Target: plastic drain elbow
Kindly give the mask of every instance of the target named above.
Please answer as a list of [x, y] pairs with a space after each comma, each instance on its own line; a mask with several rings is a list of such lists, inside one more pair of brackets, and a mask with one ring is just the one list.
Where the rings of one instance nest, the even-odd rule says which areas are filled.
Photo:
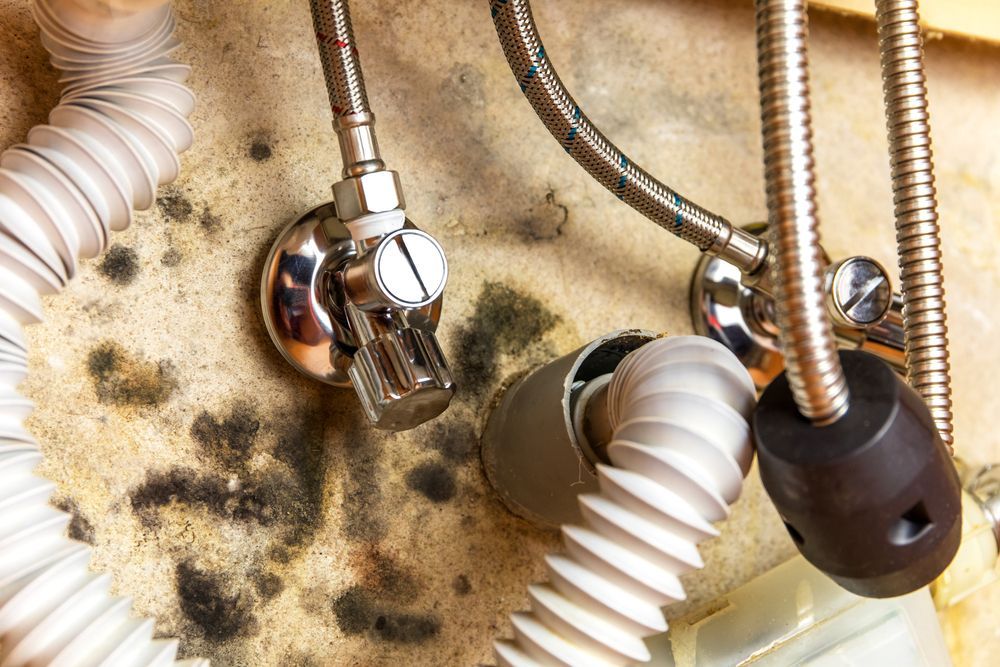
[[532, 610], [511, 615], [514, 639], [495, 642], [499, 665], [517, 667], [545, 665], [624, 665], [647, 662], [652, 658], [643, 639], [668, 629], [660, 608], [686, 598], [680, 576], [704, 566], [696, 545], [718, 534], [712, 523], [727, 518], [730, 505], [737, 500], [754, 455], [747, 420], [754, 407], [756, 395], [751, 377], [735, 356], [719, 343], [697, 336], [655, 339], [629, 354], [618, 364], [607, 387], [606, 404], [613, 433], [605, 450], [612, 465], [597, 464], [599, 492], [578, 497], [583, 523], [561, 527], [565, 553], [546, 557], [549, 582], [528, 587]]

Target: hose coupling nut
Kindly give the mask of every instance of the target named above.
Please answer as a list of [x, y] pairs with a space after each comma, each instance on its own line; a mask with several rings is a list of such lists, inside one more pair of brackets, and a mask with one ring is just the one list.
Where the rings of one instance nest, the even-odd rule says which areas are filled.
[[346, 224], [363, 216], [405, 208], [405, 202], [398, 173], [391, 170], [381, 170], [348, 177], [334, 184], [333, 191], [339, 219]]

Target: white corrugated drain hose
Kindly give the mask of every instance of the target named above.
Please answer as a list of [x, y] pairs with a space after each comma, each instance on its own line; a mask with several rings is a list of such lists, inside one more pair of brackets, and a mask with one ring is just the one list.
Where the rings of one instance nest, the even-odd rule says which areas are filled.
[[[32, 128], [27, 144], [16, 146], [0, 155], [0, 667], [32, 665], [149, 667], [175, 665], [178, 640], [153, 640], [153, 620], [132, 617], [130, 600], [109, 596], [110, 576], [89, 571], [90, 548], [64, 536], [70, 517], [47, 504], [56, 486], [31, 474], [41, 458], [38, 445], [22, 424], [33, 406], [14, 390], [27, 373], [27, 349], [21, 326], [42, 320], [39, 293], [54, 293], [75, 274], [78, 256], [94, 257], [107, 246], [110, 230], [122, 230], [130, 224], [132, 207], [143, 209], [153, 205], [155, 186], [177, 178], [178, 154], [189, 147], [193, 136], [186, 118], [194, 107], [194, 96], [181, 84], [191, 69], [168, 57], [179, 44], [172, 36], [175, 21], [163, 1], [135, 12], [95, 0], [36, 0], [33, 10], [52, 63], [62, 72], [63, 98], [49, 116], [50, 124]], [[176, 664], [207, 665], [207, 661], [194, 660]]]
[[600, 493], [579, 496], [585, 526], [565, 525], [561, 528], [565, 553], [546, 556], [549, 582], [529, 586], [531, 611], [511, 614], [515, 639], [496, 641], [495, 650], [500, 666], [523, 667], [558, 665], [577, 667], [624, 665], [647, 662], [652, 658], [643, 638], [668, 630], [661, 608], [686, 598], [679, 576], [703, 566], [696, 544], [718, 534], [712, 523], [727, 518], [730, 505], [738, 498], [754, 454], [747, 420], [757, 400], [754, 385], [749, 373], [726, 347], [702, 336], [660, 338], [629, 354], [616, 369], [609, 385], [607, 401], [613, 436], [607, 452], [614, 466], [598, 465]]

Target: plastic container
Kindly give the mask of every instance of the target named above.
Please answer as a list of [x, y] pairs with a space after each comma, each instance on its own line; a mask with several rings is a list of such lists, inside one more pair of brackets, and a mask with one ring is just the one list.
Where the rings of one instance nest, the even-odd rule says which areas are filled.
[[898, 598], [876, 599], [859, 597], [843, 589], [801, 557], [797, 556], [697, 611], [671, 622], [669, 633], [650, 640], [654, 664], [681, 667], [726, 667], [749, 665], [760, 667], [869, 667], [876, 665], [899, 667], [942, 667], [952, 665], [928, 588]]

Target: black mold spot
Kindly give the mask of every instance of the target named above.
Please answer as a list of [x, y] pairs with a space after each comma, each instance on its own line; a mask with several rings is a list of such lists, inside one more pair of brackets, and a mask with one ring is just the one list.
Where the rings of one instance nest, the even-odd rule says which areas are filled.
[[273, 452], [274, 458], [287, 466], [292, 476], [289, 485], [289, 494], [293, 502], [288, 502], [285, 507], [287, 520], [291, 525], [291, 530], [285, 537], [285, 543], [290, 546], [302, 545], [311, 537], [322, 518], [325, 483], [328, 471], [328, 451], [324, 441], [325, 429], [328, 413], [319, 410], [306, 415], [296, 423], [289, 424], [279, 427], [282, 433]]
[[173, 468], [165, 472], [155, 471], [147, 473], [146, 480], [129, 494], [132, 508], [144, 525], [155, 529], [159, 524], [158, 509], [177, 503], [203, 509], [221, 518], [241, 523], [253, 523], [267, 527], [280, 523], [295, 523], [298, 517], [294, 516], [299, 503], [292, 480], [277, 473], [244, 483], [237, 480], [231, 481], [212, 474], [200, 474], [188, 468]]
[[227, 590], [226, 580], [220, 575], [207, 572], [199, 569], [189, 562], [181, 562], [175, 568], [175, 582], [181, 609], [187, 619], [199, 628], [206, 639], [215, 642], [222, 642], [237, 636], [257, 634], [256, 620], [252, 612], [253, 599], [240, 590], [233, 592]]
[[139, 257], [134, 249], [116, 244], [108, 250], [99, 266], [99, 271], [107, 278], [118, 285], [127, 285], [134, 281], [139, 272]]
[[289, 649], [289, 656], [288, 658], [290, 667], [321, 667], [321, 664], [317, 658], [305, 653], [296, 653], [291, 649]]
[[248, 403], [236, 402], [228, 415], [220, 421], [206, 411], [202, 411], [195, 419], [191, 427], [191, 435], [209, 454], [228, 465], [232, 465], [245, 457], [255, 441], [260, 427], [260, 421], [254, 409]]
[[171, 268], [178, 266], [181, 262], [183, 258], [182, 253], [176, 248], [169, 248], [162, 256], [160, 261], [162, 265]]
[[375, 621], [374, 628], [377, 636], [381, 639], [387, 641], [406, 644], [421, 643], [439, 634], [441, 624], [436, 616], [430, 615], [406, 614], [381, 614]]
[[249, 150], [249, 157], [256, 162], [264, 162], [272, 158], [273, 152], [272, 148], [264, 139], [258, 138], [252, 141]]
[[333, 609], [339, 629], [346, 634], [351, 635], [361, 634], [369, 629], [376, 615], [375, 604], [371, 597], [363, 588], [355, 586], [345, 591], [333, 601]]
[[426, 462], [410, 470], [406, 477], [406, 481], [409, 488], [419, 492], [431, 501], [438, 503], [447, 501], [454, 497], [456, 490], [456, 484], [453, 474], [441, 464], [434, 462]]
[[478, 441], [474, 428], [470, 424], [463, 422], [451, 422], [447, 423], [438, 421], [434, 423], [430, 435], [418, 437], [426, 445], [438, 452], [450, 463], [460, 463], [470, 459], [477, 447]]
[[217, 515], [224, 516], [230, 514], [225, 506], [232, 495], [225, 480], [211, 476], [202, 476], [189, 468], [174, 468], [166, 472], [154, 471], [147, 473], [145, 481], [130, 492], [130, 501], [133, 509], [146, 526], [155, 526], [159, 524], [158, 516], [152, 510], [170, 505], [175, 502], [199, 506]]
[[388, 609], [368, 591], [361, 587], [355, 586], [348, 589], [335, 599], [332, 605], [339, 629], [347, 635], [357, 635], [368, 632], [373, 638], [388, 642], [407, 644], [421, 643], [439, 634], [441, 623], [437, 616], [430, 614], [415, 614]]
[[553, 240], [562, 234], [564, 226], [569, 222], [569, 208], [557, 201], [555, 192], [551, 190], [546, 193], [545, 200], [529, 209], [527, 215], [521, 222], [522, 230], [528, 239], [534, 241], [542, 241]]
[[157, 206], [161, 212], [168, 220], [176, 222], [184, 222], [188, 221], [193, 213], [194, 208], [190, 201], [182, 191], [174, 187], [170, 188], [166, 188], [161, 195], [157, 197], [156, 202]]
[[199, 219], [199, 223], [204, 231], [210, 234], [214, 233], [222, 228], [222, 221], [220, 217], [216, 215], [207, 207], [205, 207]]
[[171, 365], [166, 361], [154, 362], [144, 361], [133, 358], [117, 343], [106, 340], [88, 354], [88, 368], [94, 382], [98, 399], [103, 403], [110, 403], [122, 406], [149, 406], [161, 404], [167, 400], [176, 387]]
[[63, 511], [69, 513], [72, 517], [68, 527], [67, 533], [70, 538], [93, 545], [94, 543], [94, 527], [89, 521], [80, 511], [78, 506], [75, 501], [70, 498], [63, 498], [54, 502], [54, 506]]
[[366, 542], [377, 541], [385, 536], [387, 529], [382, 517], [380, 508], [382, 497], [379, 481], [380, 473], [379, 450], [375, 443], [370, 440], [368, 434], [360, 429], [353, 429], [348, 435], [345, 454], [348, 462], [347, 476], [342, 488], [341, 528], [347, 538]]
[[287, 562], [292, 557], [286, 547], [303, 545], [313, 535], [322, 518], [324, 484], [327, 472], [326, 450], [323, 439], [325, 423], [322, 415], [313, 415], [299, 422], [281, 425], [279, 431], [286, 435], [277, 442], [271, 454], [273, 461], [251, 469], [248, 464], [261, 425], [255, 413], [246, 403], [236, 403], [228, 416], [220, 420], [206, 413], [199, 415], [192, 424], [191, 435], [226, 472], [199, 472], [189, 468], [175, 467], [165, 471], [148, 471], [144, 481], [129, 493], [132, 509], [144, 526], [154, 529], [160, 525], [160, 509], [174, 505], [186, 506], [250, 528], [259, 526], [273, 529], [268, 556], [276, 562]]
[[461, 596], [468, 595], [472, 590], [471, 584], [468, 578], [465, 574], [461, 574], [456, 576], [452, 583], [452, 588], [455, 593]]
[[276, 545], [269, 550], [268, 557], [275, 562], [281, 564], [286, 564], [290, 562], [291, 558], [291, 552], [284, 546], [280, 545]]
[[477, 300], [475, 311], [467, 324], [459, 333], [456, 353], [454, 357], [459, 363], [460, 385], [477, 394], [487, 387], [496, 376], [499, 354], [519, 354], [554, 327], [559, 318], [548, 310], [538, 299], [499, 283], [485, 282]]
[[254, 578], [254, 584], [258, 593], [262, 599], [267, 600], [273, 599], [284, 590], [284, 583], [281, 578], [273, 573], [264, 572], [266, 573], [258, 573]]
[[417, 598], [420, 588], [417, 579], [403, 568], [390, 556], [384, 553], [375, 544], [368, 544], [352, 557], [351, 562], [352, 567], [359, 576], [367, 590], [374, 591], [396, 602], [412, 601]]

